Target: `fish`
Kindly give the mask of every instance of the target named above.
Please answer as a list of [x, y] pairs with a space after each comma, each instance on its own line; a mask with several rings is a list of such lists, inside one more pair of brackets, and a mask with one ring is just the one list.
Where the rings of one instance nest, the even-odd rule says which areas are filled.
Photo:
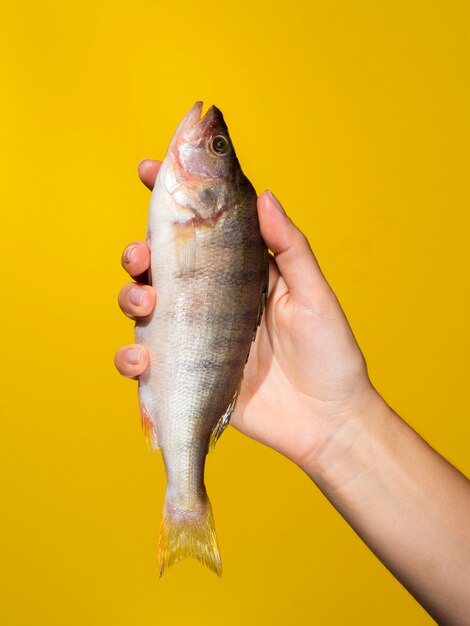
[[222, 112], [212, 105], [202, 117], [203, 102], [196, 102], [181, 121], [170, 143], [158, 173], [150, 201], [146, 242], [150, 249], [150, 282], [157, 290], [157, 305], [152, 314], [137, 321], [135, 331], [136, 341], [146, 346], [150, 356], [149, 368], [140, 376], [138, 391], [142, 426], [151, 449], [161, 449], [167, 478], [167, 484], [158, 544], [158, 559], [160, 575], [171, 565], [187, 557], [195, 558], [219, 576], [223, 572], [211, 505], [204, 482], [205, 458], [227, 426], [236, 404], [245, 366], [267, 298], [268, 253], [260, 232], [255, 189], [241, 169]]

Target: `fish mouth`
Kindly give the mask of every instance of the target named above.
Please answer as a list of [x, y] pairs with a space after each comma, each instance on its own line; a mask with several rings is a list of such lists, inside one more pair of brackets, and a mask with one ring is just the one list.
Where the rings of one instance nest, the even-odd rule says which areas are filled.
[[213, 104], [202, 117], [203, 102], [198, 100], [186, 114], [180, 123], [175, 134], [175, 138], [180, 138], [184, 136], [185, 139], [190, 141], [202, 136], [213, 133], [216, 129], [220, 131], [226, 131], [227, 127], [224, 120], [222, 112]]
[[180, 123], [179, 127], [177, 129], [176, 134], [181, 135], [196, 125], [201, 119], [203, 105], [203, 101], [197, 101], [193, 106], [186, 114]]

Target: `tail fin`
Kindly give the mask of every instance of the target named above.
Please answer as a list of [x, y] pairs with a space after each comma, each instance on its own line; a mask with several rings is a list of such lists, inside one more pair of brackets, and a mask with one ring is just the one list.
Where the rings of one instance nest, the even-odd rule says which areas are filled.
[[211, 505], [206, 495], [200, 507], [194, 510], [182, 510], [175, 507], [166, 498], [163, 512], [158, 547], [158, 557], [161, 576], [166, 569], [178, 561], [188, 557], [195, 558], [205, 565], [220, 577], [222, 573], [222, 568]]

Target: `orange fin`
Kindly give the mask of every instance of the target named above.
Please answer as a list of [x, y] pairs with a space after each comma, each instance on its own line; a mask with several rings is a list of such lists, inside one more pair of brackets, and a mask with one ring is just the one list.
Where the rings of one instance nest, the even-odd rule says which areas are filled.
[[186, 276], [194, 273], [196, 265], [196, 259], [197, 241], [194, 220], [190, 220], [183, 223], [174, 222], [173, 228], [175, 235], [175, 247], [177, 255], [178, 266], [180, 271], [180, 276]]
[[147, 410], [141, 404], [141, 422], [143, 431], [148, 445], [150, 450], [157, 450], [159, 447], [156, 430], [154, 425]]
[[192, 557], [199, 561], [220, 577], [222, 573], [222, 567], [217, 540], [212, 510], [209, 500], [206, 496], [200, 507], [194, 510], [182, 510], [174, 506], [165, 499], [165, 502], [158, 546], [158, 559], [161, 576], [168, 567], [185, 558]]

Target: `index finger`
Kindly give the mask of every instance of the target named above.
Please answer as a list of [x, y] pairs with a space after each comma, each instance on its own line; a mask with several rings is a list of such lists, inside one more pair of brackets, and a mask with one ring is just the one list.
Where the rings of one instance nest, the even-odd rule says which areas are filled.
[[161, 161], [149, 159], [144, 159], [139, 163], [138, 168], [139, 176], [141, 180], [149, 189], [153, 189], [157, 175], [161, 165]]
[[[122, 266], [132, 277], [140, 282], [145, 284], [149, 283], [148, 275], [148, 271], [150, 263], [150, 252], [145, 242], [137, 241], [128, 245], [124, 251], [121, 260]], [[149, 159], [143, 159], [138, 166], [138, 172], [141, 180], [149, 189], [153, 189], [157, 175], [161, 165], [161, 161]]]
[[146, 243], [142, 241], [135, 241], [127, 246], [122, 254], [121, 261], [123, 267], [130, 275], [134, 279], [143, 284], [149, 284], [148, 270], [150, 265], [150, 251]]

